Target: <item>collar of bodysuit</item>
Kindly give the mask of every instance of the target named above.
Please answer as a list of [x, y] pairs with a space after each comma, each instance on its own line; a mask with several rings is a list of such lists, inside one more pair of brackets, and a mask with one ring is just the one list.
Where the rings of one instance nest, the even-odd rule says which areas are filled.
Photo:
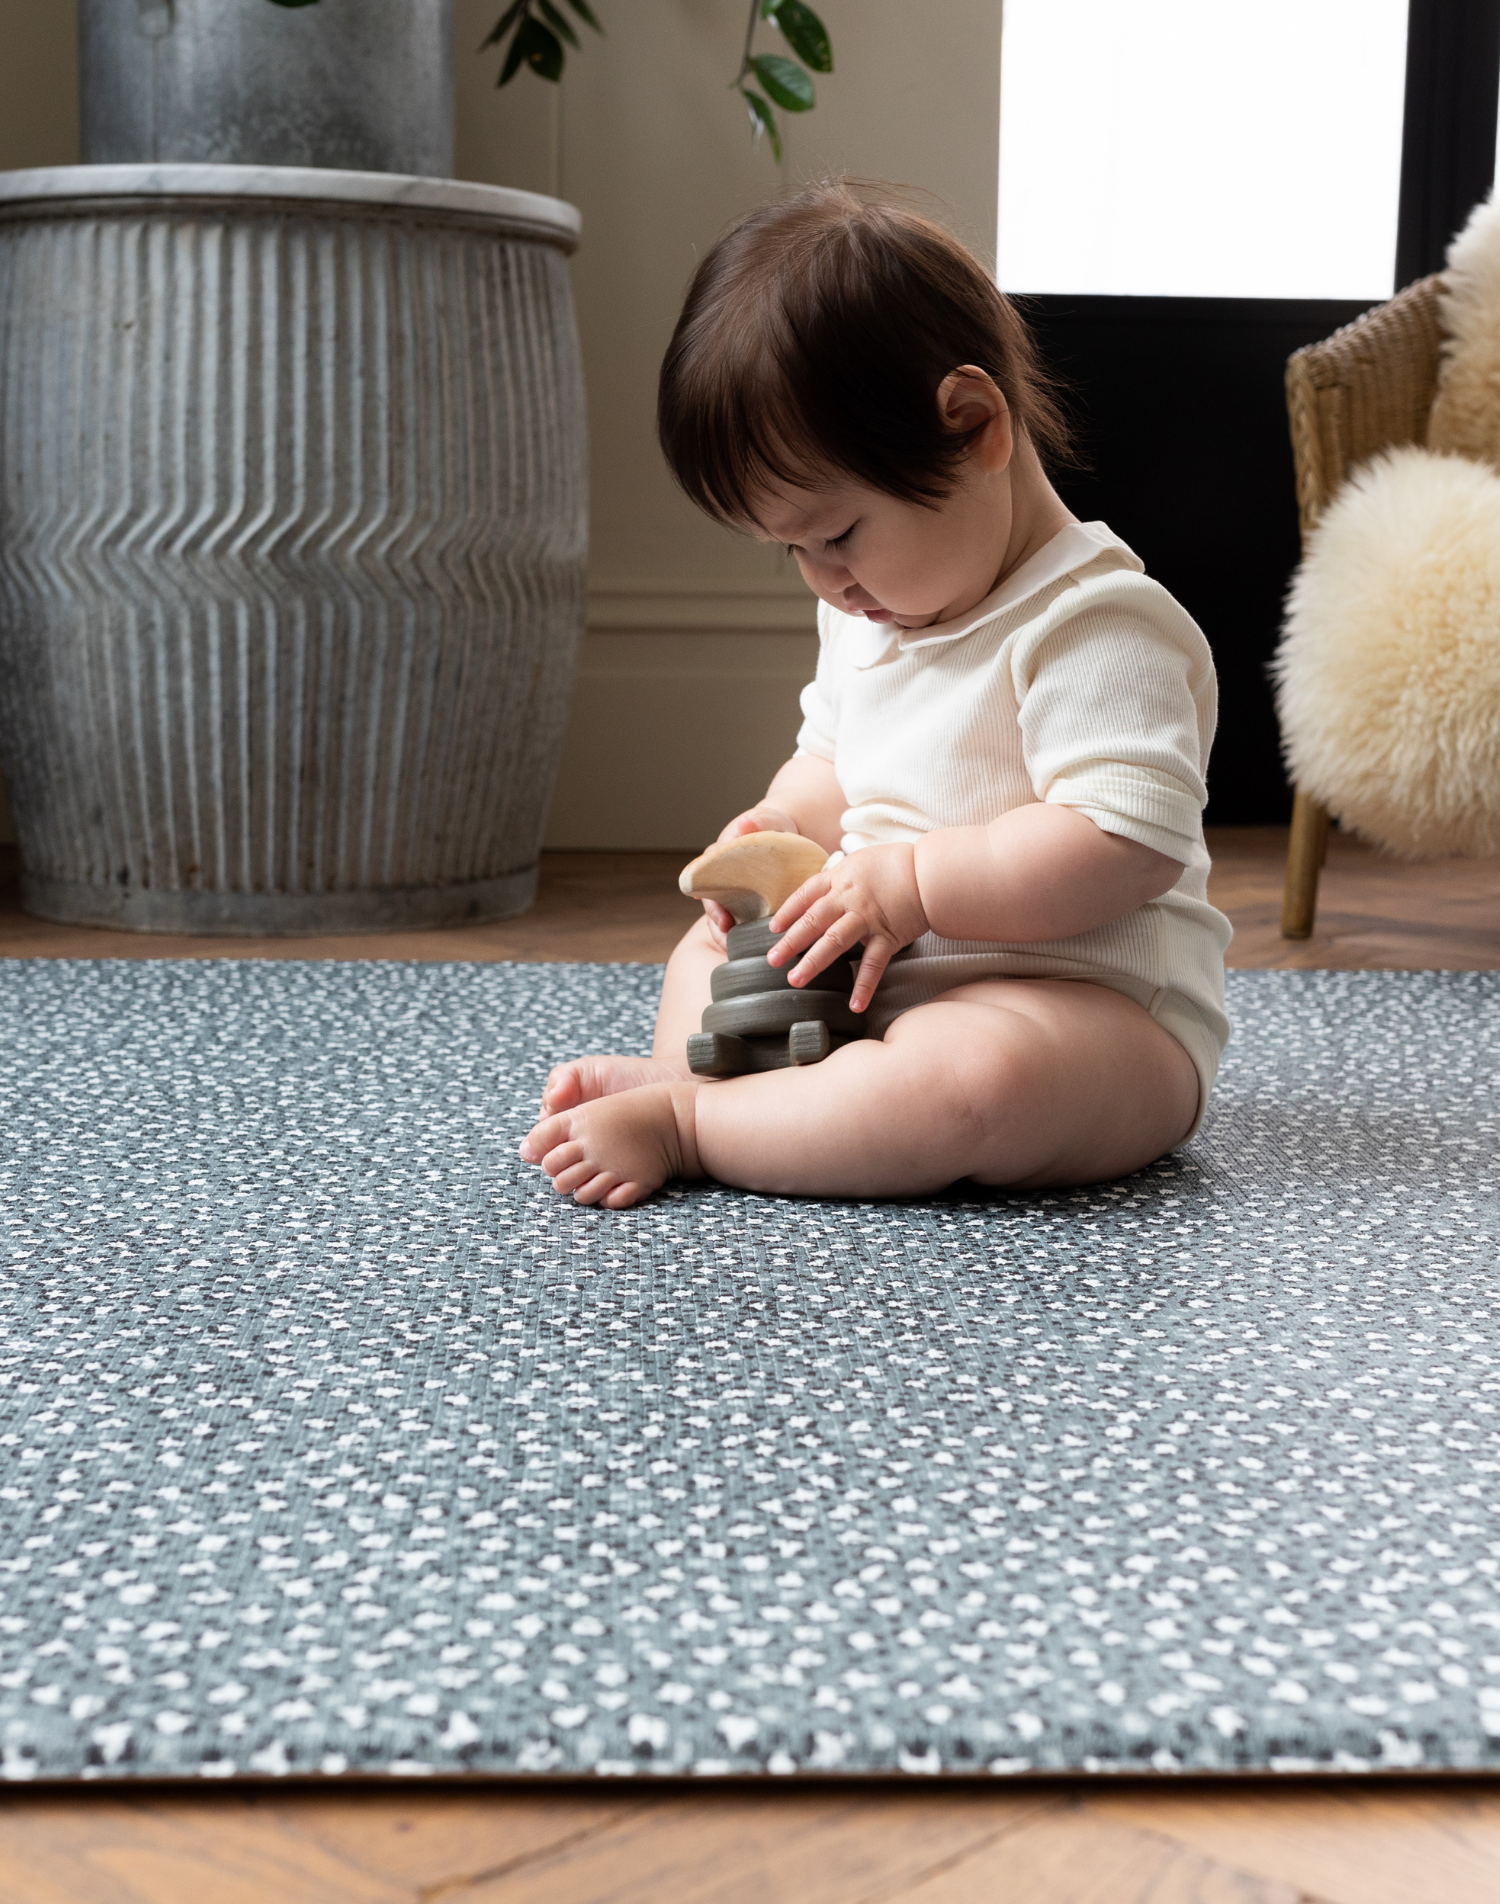
[[1118, 552], [1128, 566], [1141, 573], [1145, 565], [1103, 522], [1069, 524], [1001, 582], [984, 600], [958, 619], [905, 633], [891, 624], [871, 623], [858, 616], [847, 616], [832, 607], [829, 612], [843, 622], [846, 647], [855, 668], [869, 668], [895, 654], [957, 641], [1069, 574], [1080, 570], [1106, 552]]

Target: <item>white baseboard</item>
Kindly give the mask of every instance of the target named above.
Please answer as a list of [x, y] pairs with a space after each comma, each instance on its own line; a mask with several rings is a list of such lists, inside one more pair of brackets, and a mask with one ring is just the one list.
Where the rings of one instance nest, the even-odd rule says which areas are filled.
[[794, 571], [779, 582], [767, 583], [661, 581], [655, 578], [605, 578], [589, 582], [587, 625], [590, 633], [737, 633], [759, 634], [816, 632], [816, 601]]

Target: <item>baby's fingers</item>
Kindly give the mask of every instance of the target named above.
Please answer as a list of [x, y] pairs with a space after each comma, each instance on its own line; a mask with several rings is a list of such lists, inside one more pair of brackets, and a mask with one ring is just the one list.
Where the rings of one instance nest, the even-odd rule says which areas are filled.
[[733, 915], [716, 901], [707, 898], [702, 901], [711, 932], [721, 945], [729, 932], [735, 923]]
[[885, 970], [898, 947], [894, 941], [885, 937], [874, 937], [867, 941], [850, 998], [851, 1009], [857, 1012], [863, 1011], [872, 999]]
[[769, 921], [772, 931], [784, 935], [766, 956], [774, 966], [783, 966], [815, 940], [825, 923], [837, 916], [838, 906], [829, 904], [831, 883], [825, 874], [819, 873], [807, 880], [786, 900]]
[[789, 974], [789, 982], [794, 986], [807, 985], [820, 973], [841, 959], [849, 957], [858, 947], [864, 930], [859, 920], [848, 912], [837, 915]]

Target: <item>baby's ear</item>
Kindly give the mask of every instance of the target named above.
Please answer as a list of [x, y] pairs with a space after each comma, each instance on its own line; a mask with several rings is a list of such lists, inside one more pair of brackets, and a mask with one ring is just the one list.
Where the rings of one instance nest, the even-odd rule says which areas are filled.
[[963, 365], [948, 373], [938, 388], [936, 401], [943, 424], [956, 432], [972, 434], [987, 463], [993, 458], [995, 467], [1003, 467], [1009, 459], [1012, 443], [1009, 409], [1005, 397], [988, 373], [975, 365]]

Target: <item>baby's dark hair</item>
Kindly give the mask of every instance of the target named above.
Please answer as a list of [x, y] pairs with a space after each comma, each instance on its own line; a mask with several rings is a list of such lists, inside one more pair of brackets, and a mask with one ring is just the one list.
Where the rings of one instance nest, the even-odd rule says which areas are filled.
[[840, 179], [745, 215], [713, 246], [695, 273], [659, 377], [658, 434], [667, 461], [684, 492], [707, 513], [736, 526], [751, 522], [753, 499], [772, 481], [801, 485], [838, 473], [906, 501], [934, 506], [950, 494], [973, 435], [944, 425], [935, 398], [943, 379], [962, 364], [986, 370], [1006, 399], [1017, 439], [1026, 438], [1046, 465], [1070, 461], [1068, 427], [1024, 321], [973, 254], [939, 225], [891, 202], [878, 189]]

